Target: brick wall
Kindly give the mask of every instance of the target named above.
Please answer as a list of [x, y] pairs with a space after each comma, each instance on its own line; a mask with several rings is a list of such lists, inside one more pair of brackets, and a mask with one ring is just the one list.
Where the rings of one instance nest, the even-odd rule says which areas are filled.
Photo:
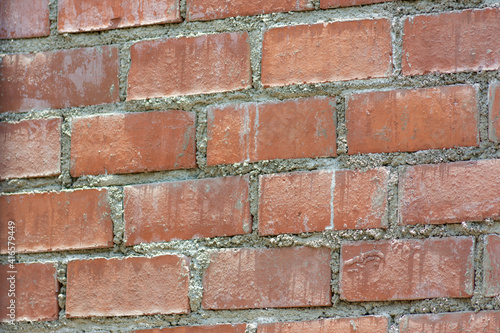
[[313, 0], [226, 1], [222, 0], [6, 0], [0, 2], [0, 317], [0, 330], [22, 332], [121, 332], [220, 333], [351, 332], [401, 333], [500, 332], [500, 4], [494, 0], [455, 1]]

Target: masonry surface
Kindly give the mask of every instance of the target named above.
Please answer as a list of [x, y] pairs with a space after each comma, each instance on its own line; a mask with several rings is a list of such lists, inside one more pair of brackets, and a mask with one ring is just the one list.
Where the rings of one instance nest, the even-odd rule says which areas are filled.
[[[202, 1], [198, 0], [9, 0], [0, 2], [0, 310], [0, 332], [168, 332], [179, 333], [374, 332], [379, 333], [456, 332], [500, 332], [500, 3], [496, 0], [431, 1], [339, 0]], [[9, 237], [15, 229], [15, 321], [8, 323], [11, 285]]]

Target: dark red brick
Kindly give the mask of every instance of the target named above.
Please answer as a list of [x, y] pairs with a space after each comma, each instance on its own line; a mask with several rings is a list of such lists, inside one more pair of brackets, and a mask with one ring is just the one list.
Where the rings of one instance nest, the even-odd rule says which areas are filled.
[[494, 333], [500, 331], [500, 311], [483, 311], [479, 312], [465, 312], [434, 314], [428, 314], [404, 316], [401, 320], [399, 325], [401, 333], [469, 333], [473, 332], [480, 333]]
[[388, 329], [388, 318], [381, 316], [364, 316], [366, 317], [348, 318], [326, 319], [312, 321], [292, 322], [283, 322], [267, 324], [260, 324], [257, 329], [257, 333], [325, 333], [329, 332], [350, 333], [386, 333]]
[[0, 2], [0, 39], [21, 38], [25, 38], [49, 36], [50, 32], [49, 11], [49, 0], [4, 0]]

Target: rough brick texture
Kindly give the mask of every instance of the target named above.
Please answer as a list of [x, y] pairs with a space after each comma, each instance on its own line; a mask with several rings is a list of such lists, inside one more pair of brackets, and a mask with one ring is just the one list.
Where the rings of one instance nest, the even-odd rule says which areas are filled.
[[176, 169], [188, 169], [196, 167], [195, 146], [195, 113], [173, 110], [165, 111], [100, 116], [75, 119], [72, 123], [71, 162], [71, 175], [75, 177], [83, 175], [114, 174], [158, 171]]
[[16, 249], [17, 253], [26, 252], [42, 252], [109, 247], [113, 247], [113, 228], [110, 216], [110, 209], [108, 201], [108, 192], [104, 189], [90, 189], [73, 191], [36, 193], [2, 196], [0, 198], [0, 253], [7, 254], [7, 227], [9, 221], [14, 221], [16, 230]]
[[498, 219], [500, 215], [500, 160], [482, 160], [480, 161], [462, 162], [431, 165], [422, 165], [409, 167], [401, 172], [399, 184], [399, 211], [401, 224], [429, 224], [458, 223], [464, 221], [480, 221], [487, 218]]
[[133, 333], [246, 333], [247, 324], [236, 324], [232, 325], [228, 324], [226, 325], [222, 325], [200, 326], [192, 326], [176, 327], [159, 329], [139, 330], [133, 331]]
[[[142, 257], [117, 258], [109, 259], [102, 258], [86, 260], [69, 261], [67, 268], [67, 290], [66, 317], [117, 316], [155, 314], [177, 314], [189, 312], [188, 290], [189, 270], [187, 257], [174, 255], [164, 255], [150, 258]], [[120, 307], [113, 306], [117, 301]]]
[[496, 82], [490, 85], [489, 94], [489, 139], [494, 142], [500, 142], [500, 82]]
[[248, 233], [251, 231], [251, 217], [249, 209], [249, 190], [248, 177], [229, 177], [171, 182], [167, 183], [127, 186], [124, 190], [124, 212], [126, 240], [127, 245], [138, 244], [142, 242], [150, 242], [167, 241], [175, 239], [185, 239], [222, 236], [229, 236]]
[[[40, 263], [24, 264], [16, 263], [13, 270], [9, 265], [0, 266], [0, 289], [4, 293], [0, 298], [0, 321], [9, 321], [13, 318], [8, 315], [12, 313], [7, 307], [11, 305], [11, 299], [15, 299], [15, 321], [22, 321], [58, 320], [59, 308], [57, 297], [59, 290], [59, 284], [56, 278], [56, 268], [54, 263]], [[15, 277], [15, 285], [12, 289], [11, 283], [12, 279], [8, 280], [13, 274]], [[13, 289], [16, 297], [10, 297], [9, 294]]]
[[285, 174], [267, 175], [260, 177], [259, 217], [259, 235], [270, 235], [284, 233], [295, 233], [319, 231], [330, 229], [340, 230], [347, 229], [362, 229], [386, 227], [387, 223], [386, 209], [387, 205], [387, 193], [388, 169], [378, 168], [364, 172], [347, 170], [302, 172]]
[[118, 69], [118, 48], [113, 46], [98, 47], [51, 51], [39, 53], [8, 54], [1, 58], [0, 73], [0, 112], [20, 112], [51, 108], [60, 108], [103, 104], [117, 102], [119, 98]]
[[258, 325], [257, 333], [326, 333], [331, 332], [354, 333], [386, 333], [388, 328], [388, 320], [386, 317], [378, 316], [365, 316], [367, 317], [350, 318], [328, 319], [312, 321], [296, 322], [284, 322]]
[[384, 19], [327, 23], [310, 25], [289, 26], [270, 29], [264, 35], [262, 55], [262, 70], [261, 79], [264, 87], [306, 83], [312, 83], [381, 77], [389, 76], [392, 68], [391, 61], [391, 45], [390, 22]]
[[320, 6], [322, 9], [333, 8], [341, 7], [356, 6], [370, 4], [381, 3], [385, 2], [394, 1], [395, 0], [321, 0], [320, 2]]
[[500, 311], [483, 311], [479, 312], [464, 312], [437, 314], [412, 315], [403, 317], [399, 325], [401, 333], [419, 333], [423, 332], [442, 333], [468, 333], [472, 332], [483, 333], [492, 333], [500, 331]]
[[60, 141], [60, 136], [61, 118], [54, 118], [52, 119], [27, 120], [16, 123], [12, 123], [0, 122], [0, 179], [39, 177], [54, 176], [60, 174], [60, 156], [61, 152]]
[[58, 31], [62, 33], [67, 32], [94, 31], [164, 23], [181, 22], [182, 20], [179, 7], [179, 0], [164, 0], [160, 1], [156, 0], [89, 0], [84, 1], [74, 0], [58, 0]]
[[472, 86], [458, 85], [454, 86], [407, 90], [378, 91], [351, 95], [349, 99], [346, 114], [347, 138], [349, 154], [391, 152], [449, 148], [460, 146], [479, 146], [478, 120], [479, 114], [477, 109], [476, 88]]
[[488, 8], [483, 10], [474, 10], [426, 15], [412, 17], [406, 20], [404, 26], [402, 70], [405, 75], [418, 75], [436, 72], [441, 73], [450, 73], [464, 71], [495, 70], [500, 68], [500, 18], [500, 8]]
[[[203, 296], [202, 307], [206, 309], [237, 309], [281, 307], [330, 306], [331, 300], [330, 281], [331, 277], [330, 266], [330, 250], [325, 248], [316, 249], [306, 247], [302, 248], [260, 249], [229, 249], [213, 252], [210, 257], [210, 264], [205, 273], [203, 280], [204, 295]], [[309, 278], [314, 275], [314, 279]]]
[[0, 2], [0, 39], [21, 38], [26, 38], [47, 36], [50, 34], [49, 15], [49, 0], [4, 0]]
[[157, 97], [211, 93], [245, 89], [251, 85], [250, 54], [250, 48], [248, 40], [248, 33], [231, 33], [213, 34], [196, 37], [185, 37], [144, 41], [131, 45], [131, 66], [128, 78], [128, 100], [133, 100]]
[[340, 294], [342, 299], [350, 301], [372, 301], [421, 299], [441, 297], [462, 298], [472, 296], [474, 281], [474, 239], [469, 237], [451, 237], [447, 238], [431, 238], [424, 240], [362, 241], [342, 244], [341, 253], [341, 271]]
[[318, 98], [290, 100], [283, 102], [249, 103], [208, 108], [208, 128], [207, 165], [228, 164], [242, 162], [254, 162], [260, 160], [336, 156], [336, 140], [334, 99], [320, 97]]
[[261, 0], [257, 1], [235, 0], [230, 1], [222, 0], [186, 0], [186, 19], [189, 21], [203, 21], [238, 16], [245, 16], [277, 12], [300, 11], [314, 9], [313, 0]]
[[[483, 267], [484, 267], [484, 292], [485, 296], [490, 297], [496, 296], [500, 295], [500, 235], [489, 235], [485, 237], [485, 247]], [[500, 316], [500, 312], [496, 315]], [[500, 323], [500, 317], [499, 319], [499, 325]]]

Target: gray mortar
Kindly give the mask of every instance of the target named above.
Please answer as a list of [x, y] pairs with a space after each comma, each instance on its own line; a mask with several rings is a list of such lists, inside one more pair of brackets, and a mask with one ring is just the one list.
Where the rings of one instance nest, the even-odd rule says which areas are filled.
[[[17, 262], [56, 262], [61, 289], [58, 298], [61, 309], [60, 320], [53, 322], [20, 322], [14, 327], [0, 323], [0, 328], [20, 332], [128, 332], [134, 329], [224, 323], [250, 323], [247, 333], [256, 333], [256, 323], [283, 321], [301, 321], [321, 318], [350, 317], [372, 314], [389, 316], [390, 332], [397, 333], [399, 320], [405, 314], [500, 309], [500, 297], [483, 297], [483, 278], [484, 236], [493, 233], [500, 234], [500, 221], [467, 222], [455, 224], [403, 226], [398, 224], [398, 173], [404, 166], [495, 158], [500, 158], [500, 145], [487, 141], [488, 121], [487, 86], [500, 78], [500, 71], [468, 72], [407, 77], [401, 74], [403, 23], [408, 16], [454, 10], [500, 6], [498, 0], [452, 1], [397, 1], [358, 7], [319, 10], [319, 0], [314, 0], [315, 11], [270, 14], [200, 22], [188, 22], [75, 34], [57, 34], [57, 0], [50, 0], [51, 35], [44, 38], [0, 41], [0, 54], [44, 51], [116, 44], [119, 48], [120, 67], [119, 80], [120, 102], [104, 105], [0, 114], [0, 121], [14, 122], [28, 119], [63, 118], [61, 141], [62, 174], [58, 177], [0, 180], [0, 193], [23, 193], [76, 188], [108, 188], [115, 246], [107, 249], [64, 251], [49, 253], [17, 254]], [[408, 88], [421, 88], [455, 84], [479, 85], [479, 147], [420, 151], [412, 153], [393, 153], [349, 155], [346, 139], [345, 110], [351, 93]], [[347, 302], [340, 299], [339, 290], [340, 248], [343, 242], [361, 240], [418, 239], [471, 235], [475, 240], [475, 284], [472, 299], [437, 298], [425, 300], [373, 302]], [[380, 166], [389, 167], [388, 229], [330, 231], [294, 235], [290, 234], [262, 237], [258, 235], [258, 177], [263, 174], [314, 170], [367, 169]], [[313, 96], [336, 96], [337, 136], [337, 158], [312, 158], [264, 161], [206, 167], [206, 106], [251, 102], [262, 102]], [[392, 21], [393, 73], [388, 78], [296, 85], [263, 89], [260, 80], [260, 67], [263, 33], [272, 27], [388, 17]], [[274, 248], [292, 246], [326, 247], [331, 249], [332, 291], [333, 307], [233, 310], [214, 311], [201, 309], [203, 291], [202, 279], [209, 262], [209, 252], [224, 248]], [[124, 246], [123, 190], [126, 185], [245, 174], [250, 176], [250, 207], [253, 218], [253, 233], [231, 237], [219, 237]], [[92, 115], [177, 109], [196, 113], [196, 137], [198, 169], [119, 175], [84, 176], [73, 179], [69, 174], [71, 137], [70, 126], [72, 118]], [[190, 275], [189, 292], [191, 313], [186, 315], [167, 315], [71, 319], [65, 318], [65, 301], [66, 265], [70, 260], [158, 255], [167, 253], [182, 254], [190, 257]], [[251, 48], [252, 88], [238, 91], [191, 96], [158, 98], [136, 101], [126, 101], [127, 78], [130, 67], [130, 46], [141, 40], [247, 31]], [[185, 0], [181, 0], [181, 13], [185, 18]], [[5, 263], [7, 258], [1, 255], [0, 262]]]

